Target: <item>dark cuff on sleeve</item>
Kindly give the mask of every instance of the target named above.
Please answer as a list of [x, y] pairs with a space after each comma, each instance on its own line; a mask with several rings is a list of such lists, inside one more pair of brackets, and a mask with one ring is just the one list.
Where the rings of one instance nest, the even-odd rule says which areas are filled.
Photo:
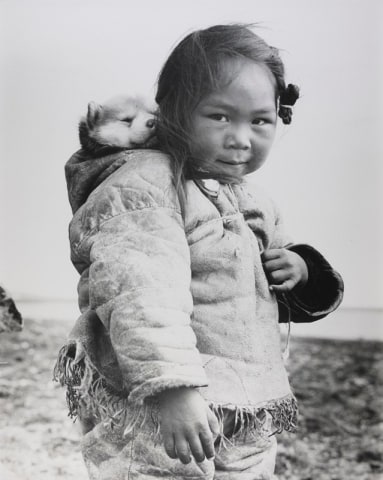
[[[336, 309], [342, 301], [344, 288], [343, 281], [339, 273], [335, 271], [323, 256], [315, 249], [309, 245], [301, 244], [288, 246], [288, 249], [298, 254], [306, 263], [308, 270], [308, 280], [305, 286], [300, 290], [292, 291], [285, 295], [285, 299], [287, 302], [287, 308], [291, 308], [291, 320], [295, 322], [311, 322], [324, 317]], [[281, 319], [282, 322], [287, 320]]]

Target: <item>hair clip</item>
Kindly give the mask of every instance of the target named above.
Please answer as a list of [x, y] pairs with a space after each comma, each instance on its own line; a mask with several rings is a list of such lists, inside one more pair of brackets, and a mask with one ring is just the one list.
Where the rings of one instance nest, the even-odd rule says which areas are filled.
[[293, 106], [291, 105], [287, 105], [281, 104], [280, 103], [279, 108], [287, 108], [293, 110]]

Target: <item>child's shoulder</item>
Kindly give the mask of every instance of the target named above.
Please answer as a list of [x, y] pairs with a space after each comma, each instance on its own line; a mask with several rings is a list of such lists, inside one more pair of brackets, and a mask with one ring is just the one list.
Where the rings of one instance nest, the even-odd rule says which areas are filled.
[[134, 184], [136, 188], [152, 189], [157, 187], [162, 188], [172, 182], [172, 173], [170, 159], [166, 154], [158, 150], [143, 150], [134, 150], [121, 152], [120, 154], [114, 154], [115, 161], [120, 162], [121, 166], [111, 174], [105, 182], [105, 185], [119, 185], [122, 187]]
[[103, 223], [114, 218], [120, 218], [119, 228], [123, 227], [125, 221], [123, 215], [137, 212], [150, 211], [154, 222], [158, 211], [164, 208], [173, 211], [175, 216], [181, 212], [172, 180], [172, 174], [170, 160], [166, 155], [159, 151], [151, 150], [134, 150], [116, 153], [111, 160], [122, 164], [112, 173], [87, 194], [83, 195], [84, 201], [75, 212], [71, 222], [70, 235], [72, 239], [80, 239], [92, 232], [97, 231]]
[[107, 178], [100, 187], [105, 190], [113, 189], [118, 192], [122, 199], [131, 200], [137, 200], [135, 207], [156, 206], [174, 206], [176, 199], [173, 177], [170, 158], [165, 154], [158, 150], [134, 150], [125, 154], [123, 165]]
[[114, 154], [114, 161], [122, 164], [108, 176], [92, 191], [87, 200], [85, 208], [94, 213], [99, 212], [102, 217], [114, 216], [123, 212], [155, 207], [166, 207], [178, 209], [177, 201], [174, 187], [170, 160], [168, 156], [158, 150], [133, 150]]
[[94, 158], [80, 150], [73, 155], [67, 163], [65, 169], [69, 198], [73, 212], [77, 211], [87, 200], [90, 196], [100, 199], [107, 191], [112, 189], [122, 191], [129, 189], [151, 192], [157, 190], [163, 191], [170, 187], [172, 179], [170, 160], [168, 156], [157, 150], [126, 150]]

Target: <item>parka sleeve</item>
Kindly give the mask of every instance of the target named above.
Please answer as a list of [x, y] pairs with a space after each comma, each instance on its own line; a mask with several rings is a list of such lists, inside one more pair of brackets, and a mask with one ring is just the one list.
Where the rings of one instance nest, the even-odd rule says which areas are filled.
[[290, 321], [298, 323], [311, 322], [321, 319], [325, 317], [339, 306], [343, 298], [344, 286], [342, 277], [316, 249], [309, 245], [303, 244], [294, 244], [289, 237], [286, 236], [282, 219], [278, 210], [274, 206], [276, 214], [275, 228], [273, 241], [270, 248], [286, 248], [296, 253], [302, 257], [306, 264], [308, 269], [308, 281], [305, 287], [298, 292], [293, 290], [290, 292], [277, 295], [279, 310], [279, 322], [284, 323]]
[[310, 245], [300, 244], [298, 245], [294, 244], [287, 247], [289, 250], [293, 251], [302, 257], [306, 264], [308, 269], [308, 281], [305, 287], [298, 292], [292, 291], [285, 294], [278, 298], [279, 302], [279, 321], [282, 323], [290, 320], [297, 323], [312, 322], [323, 318], [338, 308], [343, 298], [344, 284], [341, 276], [317, 250]]
[[190, 324], [193, 302], [190, 289], [191, 275], [189, 252], [181, 215], [175, 204], [164, 200], [164, 189], [155, 188], [146, 182], [146, 188], [141, 188], [139, 181], [138, 186], [114, 185], [105, 187], [98, 199], [90, 199], [90, 211], [81, 213], [84, 218], [90, 215], [97, 219], [97, 223], [78, 248], [84, 250], [88, 249], [90, 261], [89, 276], [89, 298], [90, 308], [95, 310], [108, 331], [122, 374], [125, 388], [129, 391], [129, 401], [139, 404], [163, 390], [182, 386], [199, 387], [207, 385], [207, 380], [196, 345], [196, 338]]

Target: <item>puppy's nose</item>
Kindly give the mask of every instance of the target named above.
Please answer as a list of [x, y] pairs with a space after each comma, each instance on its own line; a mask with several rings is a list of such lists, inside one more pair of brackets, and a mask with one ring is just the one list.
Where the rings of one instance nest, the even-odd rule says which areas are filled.
[[154, 128], [155, 124], [155, 120], [154, 119], [150, 119], [146, 122], [146, 126], [151, 129]]

